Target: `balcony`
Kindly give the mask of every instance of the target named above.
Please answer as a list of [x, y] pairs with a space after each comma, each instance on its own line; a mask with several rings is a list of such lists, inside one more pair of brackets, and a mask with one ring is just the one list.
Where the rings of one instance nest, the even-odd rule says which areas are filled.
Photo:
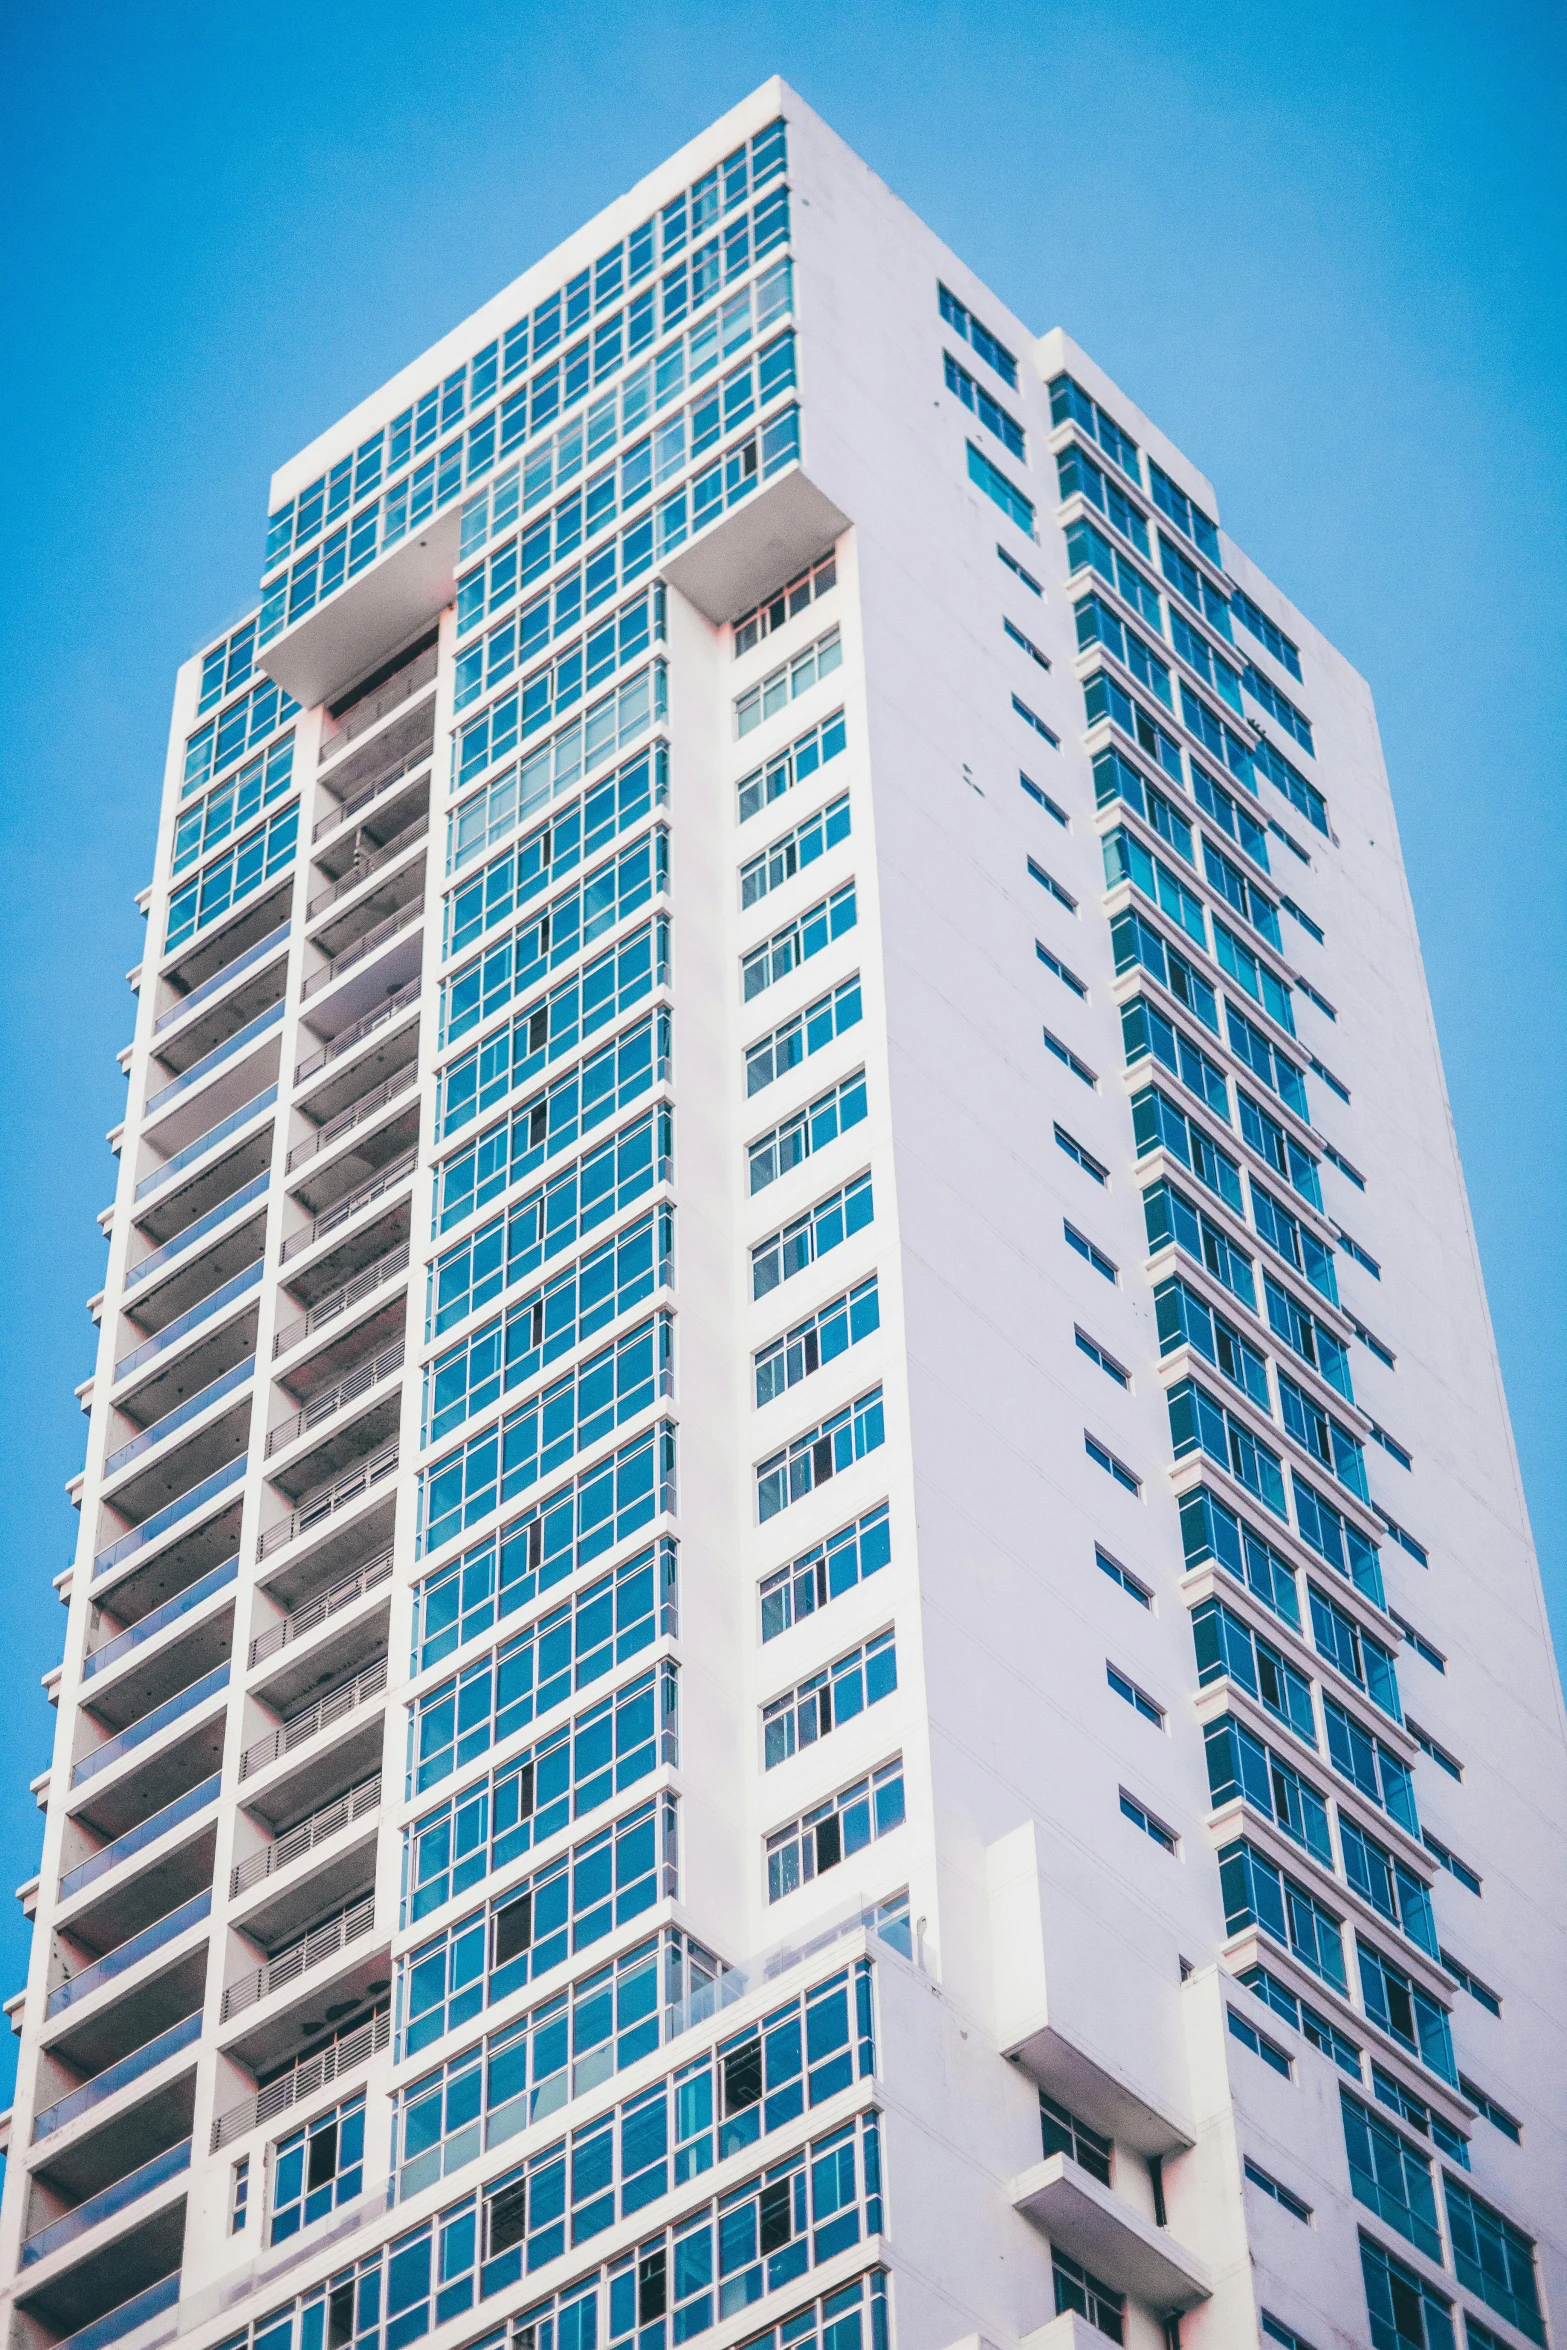
[[241, 1757], [239, 1779], [241, 1785], [284, 1755], [292, 1753], [385, 1692], [388, 1660], [382, 1656], [247, 1747]]
[[[428, 805], [424, 806], [400, 829], [388, 837], [377, 833], [373, 817], [358, 826], [340, 847], [334, 842], [317, 859], [329, 885], [310, 899], [306, 919], [313, 924], [331, 908], [356, 895], [374, 876], [386, 872], [429, 834]], [[338, 858], [347, 851], [347, 862], [338, 870]]]
[[384, 2050], [390, 2041], [390, 2011], [383, 2006], [364, 2022], [336, 2036], [324, 2047], [301, 2057], [251, 2097], [217, 2117], [212, 2124], [210, 2147], [213, 2154], [258, 2127], [271, 2121], [336, 2080], [346, 2079], [357, 2066]]
[[93, 1559], [92, 1577], [104, 1575], [146, 1546], [157, 1541], [217, 1501], [244, 1478], [248, 1457], [243, 1454], [138, 1526], [131, 1529]]
[[402, 1150], [362, 1182], [321, 1210], [306, 1227], [289, 1236], [282, 1245], [281, 1260], [285, 1264], [350, 1222], [358, 1214], [408, 1181], [417, 1170], [418, 1152], [416, 1147]]
[[309, 1971], [371, 1934], [374, 1926], [374, 1897], [371, 1893], [350, 1904], [254, 1970], [227, 1985], [222, 1995], [220, 2020], [224, 2022], [293, 1983]]
[[[178, 2264], [164, 2276], [53, 2343], [52, 2350], [110, 2350], [110, 2346], [147, 2326], [153, 2319], [175, 2309], [179, 2298], [181, 2276]], [[177, 2263], [182, 2255], [184, 2211], [183, 2203], [177, 2207], [178, 2237], [171, 2245], [160, 2238], [155, 2257], [167, 2258], [171, 2249]], [[172, 2326], [156, 2338], [160, 2343], [173, 2333]], [[143, 2256], [132, 2264], [138, 2269], [148, 2264]], [[44, 2313], [29, 2303], [29, 2315]], [[51, 2310], [58, 2297], [50, 2295]]]
[[1066, 2154], [1057, 2152], [1013, 2181], [1009, 2195], [1014, 2207], [1049, 2239], [1116, 2290], [1129, 2294], [1158, 2311], [1184, 2311], [1210, 2296], [1212, 2287], [1204, 2264], [1165, 2228], [1157, 2227], [1129, 2203]]
[[[305, 1001], [337, 983], [401, 937], [422, 930], [424, 908], [422, 894], [375, 923], [304, 979], [300, 1000]], [[383, 986], [384, 973], [375, 973], [376, 986], [355, 991], [355, 1009], [362, 993], [370, 998], [391, 993], [408, 983], [410, 976], [417, 975], [418, 956], [407, 951], [387, 958], [397, 964], [396, 974]], [[422, 935], [417, 943], [422, 950]]]
[[270, 1168], [254, 1176], [173, 1236], [127, 1268], [123, 1286], [126, 1295], [175, 1263], [241, 1213], [246, 1208], [265, 1199], [270, 1185]]
[[390, 1580], [394, 1555], [389, 1547], [252, 1639], [247, 1660], [251, 1668], [273, 1655]]
[[382, 1109], [418, 1083], [418, 1070], [411, 1056], [408, 1061], [360, 1095], [345, 1108], [328, 1118], [290, 1147], [286, 1160], [286, 1170], [290, 1175], [342, 1139], [347, 1134], [375, 1118]]
[[395, 832], [406, 821], [404, 812], [416, 796], [408, 787], [416, 780], [426, 799], [428, 778], [423, 774], [432, 757], [432, 727], [419, 726], [410, 747], [403, 748], [404, 732], [390, 727], [359, 759], [347, 759], [330, 773], [320, 770], [319, 779], [328, 791], [343, 789], [346, 795], [315, 823], [311, 844], [329, 841], [349, 823], [372, 824], [384, 819], [380, 837], [385, 838], [384, 822], [390, 822]]
[[145, 1121], [160, 1118], [181, 1098], [279, 1027], [284, 1019], [285, 1005], [280, 998], [237, 1031], [219, 1043], [146, 1099], [142, 1110]]
[[239, 1561], [236, 1553], [86, 1655], [81, 1671], [84, 1682], [109, 1670], [139, 1647], [237, 1580]]
[[74, 1766], [71, 1778], [72, 1789], [84, 1784], [200, 1706], [221, 1694], [227, 1688], [231, 1667], [226, 1662], [207, 1673], [79, 1759]]
[[51, 2019], [83, 2001], [208, 1918], [211, 1908], [210, 1888], [182, 1905], [56, 1986], [48, 1995], [47, 2014]]
[[277, 1098], [277, 1084], [273, 1082], [188, 1143], [137, 1182], [134, 1197], [138, 1203], [161, 1189], [176, 1175], [197, 1164], [231, 1136], [238, 1133], [273, 1107]]
[[401, 1336], [360, 1363], [352, 1372], [313, 1393], [307, 1404], [268, 1431], [265, 1454], [269, 1459], [367, 1395], [385, 1381], [400, 1376], [404, 1364], [405, 1344]]
[[399, 1443], [394, 1439], [341, 1475], [302, 1495], [291, 1512], [258, 1535], [257, 1560], [264, 1559], [304, 1532], [320, 1525], [325, 1519], [347, 1508], [389, 1477], [395, 1476], [399, 1461]]
[[411, 1244], [406, 1238], [359, 1273], [328, 1292], [308, 1308], [304, 1315], [274, 1333], [273, 1358], [289, 1353], [307, 1337], [312, 1336], [407, 1271]]
[[422, 987], [422, 977], [417, 972], [390, 989], [385, 999], [325, 1038], [317, 1048], [304, 1056], [295, 1068], [295, 1084], [302, 1084], [332, 1062], [344, 1056], [368, 1037], [416, 1006]]
[[24, 2241], [20, 2254], [23, 2267], [45, 2258], [74, 2241], [107, 2218], [115, 2216], [190, 2168], [191, 2142], [189, 2136], [83, 2202]]
[[236, 1899], [349, 1826], [378, 1811], [383, 1793], [379, 1774], [339, 1796], [233, 1867], [230, 1879], [230, 1899]]
[[35, 2144], [81, 2118], [200, 2040], [203, 2020], [201, 2006], [104, 2069], [35, 2115], [32, 2140]]
[[286, 950], [291, 934], [291, 922], [285, 919], [187, 992], [178, 996], [160, 1013], [154, 1024], [154, 1040], [183, 1025], [195, 1012], [223, 997], [225, 1013], [232, 1009], [227, 1000], [228, 991], [249, 974], [257, 974], [275, 956]]
[[254, 1375], [255, 1361], [253, 1352], [156, 1419], [105, 1459], [103, 1474], [107, 1480], [195, 1421], [226, 1398], [234, 1396], [247, 1387]]
[[217, 1802], [221, 1787], [221, 1773], [215, 1773], [61, 1876], [60, 1899], [64, 1903], [179, 1826], [199, 1816]]

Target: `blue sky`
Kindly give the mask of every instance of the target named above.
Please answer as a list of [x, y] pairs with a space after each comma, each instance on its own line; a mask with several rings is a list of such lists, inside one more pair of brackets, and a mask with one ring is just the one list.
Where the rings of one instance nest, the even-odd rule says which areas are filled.
[[[254, 596], [269, 470], [768, 73], [782, 71], [1025, 321], [1066, 327], [1216, 482], [1226, 526], [1373, 683], [1512, 1411], [1560, 1648], [1567, 1642], [1567, 1423], [1557, 1386], [1564, 1299], [1564, 757], [1564, 18], [1543, 6], [1147, 4], [836, 5], [462, 6], [165, 0], [139, 9], [59, 1], [12, 17], [0, 141], [6, 187], [7, 610], [0, 640], [5, 995], [0, 1007], [0, 1434], [12, 1699], [0, 1724], [0, 1885], [34, 1872], [40, 1821], [20, 1790], [48, 1761], [52, 1722], [37, 1677], [58, 1658], [64, 1621], [49, 1587], [75, 1541], [62, 1484], [81, 1464], [84, 1429], [70, 1391], [93, 1365], [84, 1299], [101, 1285], [114, 1164], [102, 1140], [125, 1100], [114, 1056], [133, 1028], [123, 975], [142, 953], [133, 893], [148, 879], [173, 668]], [[24, 1980], [26, 1932], [13, 1906], [0, 1913], [0, 1997]]]

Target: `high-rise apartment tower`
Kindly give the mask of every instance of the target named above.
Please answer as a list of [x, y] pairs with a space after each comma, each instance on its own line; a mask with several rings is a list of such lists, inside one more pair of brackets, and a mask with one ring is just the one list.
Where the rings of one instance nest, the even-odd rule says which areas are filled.
[[178, 673], [119, 1158], [64, 1644], [45, 1817], [0, 2247], [16, 2350], [681, 2350], [1093, 2349], [1524, 2350], [1567, 2320], [1563, 1714], [1373, 713], [1366, 685], [1223, 532], [1209, 482], [1060, 330], [1036, 339], [785, 87], [767, 84], [278, 471], [256, 609]]

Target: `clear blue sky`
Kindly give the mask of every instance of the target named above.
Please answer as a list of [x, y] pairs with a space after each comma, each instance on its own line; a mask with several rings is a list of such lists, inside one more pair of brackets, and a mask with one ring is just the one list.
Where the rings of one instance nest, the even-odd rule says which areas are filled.
[[[113, 1055], [133, 1031], [123, 974], [143, 950], [132, 893], [148, 879], [174, 666], [254, 596], [269, 469], [770, 72], [781, 71], [1028, 323], [1066, 326], [1214, 479], [1226, 526], [1373, 682], [1525, 1475], [1558, 1633], [1567, 1645], [1567, 1496], [1560, 1360], [1564, 1311], [1564, 547], [1564, 17], [1552, 7], [1139, 2], [843, 6], [446, 4], [55, 3], [10, 13], [4, 113], [8, 603], [0, 640], [4, 929], [0, 1136], [0, 1431], [10, 1696], [0, 1726], [0, 1896], [36, 1869], [40, 1821], [23, 1790], [48, 1759], [52, 1722], [37, 1680], [59, 1654], [64, 1619], [49, 1587], [75, 1539], [62, 1484], [81, 1465], [84, 1429], [70, 1390], [93, 1366], [85, 1298], [100, 1286], [115, 1166], [102, 1140], [125, 1100]], [[24, 1980], [21, 1913], [2, 1898], [0, 1998]]]

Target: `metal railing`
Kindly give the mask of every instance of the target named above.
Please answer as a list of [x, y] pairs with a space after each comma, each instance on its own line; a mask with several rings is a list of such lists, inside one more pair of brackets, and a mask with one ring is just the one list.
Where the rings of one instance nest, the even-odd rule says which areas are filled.
[[81, 1758], [73, 1768], [70, 1784], [75, 1789], [227, 1687], [231, 1668], [227, 1660]]
[[319, 820], [313, 829], [312, 842], [316, 843], [327, 837], [432, 759], [434, 749], [428, 743], [408, 753], [379, 774], [372, 782]]
[[389, 1547], [360, 1568], [251, 1640], [248, 1662], [251, 1668], [306, 1634], [387, 1581], [392, 1573], [393, 1551]]
[[329, 762], [361, 735], [365, 734], [394, 710], [413, 699], [434, 681], [437, 667], [437, 648], [432, 646], [412, 659], [380, 688], [357, 703], [344, 716], [337, 733], [322, 743], [318, 757], [323, 762]]
[[273, 1348], [274, 1358], [288, 1351], [304, 1337], [321, 1329], [406, 1270], [410, 1255], [410, 1242], [406, 1240], [308, 1309], [304, 1316], [276, 1333]]
[[418, 1074], [416, 1062], [410, 1060], [370, 1092], [330, 1119], [289, 1149], [285, 1169], [290, 1173], [355, 1128], [416, 1082]]
[[49, 1994], [46, 2011], [51, 2018], [127, 1970], [209, 1916], [212, 1897], [210, 1887], [54, 1988]]
[[148, 1119], [212, 1073], [226, 1061], [241, 1053], [282, 1021], [286, 1006], [280, 999], [250, 1022], [214, 1048], [144, 1103], [143, 1118]]
[[297, 1749], [386, 1690], [387, 1661], [384, 1655], [335, 1689], [246, 1749], [241, 1758], [238, 1780], [242, 1783], [278, 1758]]
[[416, 976], [387, 997], [384, 1002], [329, 1040], [316, 1052], [298, 1063], [295, 1070], [295, 1084], [301, 1083], [393, 1019], [418, 1000], [423, 979]]
[[372, 1893], [347, 1908], [269, 1960], [264, 1966], [226, 1986], [221, 1997], [221, 2020], [226, 2022], [235, 2014], [293, 1982], [322, 1961], [372, 1932], [374, 1923], [374, 1897]]
[[265, 1559], [299, 1533], [308, 1530], [396, 1472], [399, 1461], [399, 1446], [395, 1440], [337, 1479], [303, 1496], [293, 1512], [260, 1534], [257, 1544], [257, 1560]]
[[204, 2012], [200, 2007], [34, 2116], [33, 2139], [35, 2144], [125, 2088], [171, 2057], [200, 2040]]
[[394, 1187], [414, 1171], [418, 1163], [417, 1144], [342, 1199], [320, 1213], [310, 1225], [286, 1239], [280, 1252], [280, 1263], [285, 1263], [346, 1222], [361, 1209]]
[[170, 1531], [185, 1518], [198, 1511], [242, 1479], [247, 1465], [247, 1456], [242, 1452], [236, 1459], [122, 1536], [93, 1560], [92, 1575], [94, 1579], [110, 1570], [136, 1551]]
[[358, 857], [348, 871], [307, 905], [307, 920], [312, 921], [329, 907], [358, 888], [374, 874], [393, 862], [418, 840], [426, 836], [429, 829], [429, 815], [426, 809], [398, 834], [368, 854]]
[[424, 904], [422, 895], [375, 925], [341, 953], [304, 979], [300, 993], [302, 1002], [342, 976], [396, 936], [422, 922], [424, 914]]
[[237, 1552], [122, 1632], [85, 1656], [82, 1669], [83, 1681], [91, 1678], [237, 1579], [239, 1563]]
[[178, 1798], [64, 1875], [59, 1886], [62, 1902], [174, 1828], [216, 1802], [221, 1786], [221, 1771]]
[[382, 1793], [380, 1774], [350, 1790], [238, 1864], [231, 1871], [230, 1896], [232, 1900], [285, 1867], [350, 1824], [379, 1809]]
[[292, 923], [286, 919], [280, 926], [211, 976], [164, 1012], [155, 1022], [153, 1034], [157, 1036], [214, 996], [263, 959], [288, 939]]
[[142, 1430], [105, 1460], [103, 1474], [106, 1479], [188, 1423], [205, 1410], [242, 1386], [253, 1376], [256, 1357], [252, 1354]]
[[137, 1184], [133, 1198], [139, 1202], [175, 1174], [185, 1169], [251, 1120], [275, 1104], [278, 1090], [275, 1082], [152, 1171]]
[[403, 1369], [406, 1342], [400, 1337], [393, 1345], [382, 1350], [345, 1377], [312, 1397], [300, 1410], [268, 1431], [265, 1451], [268, 1459], [307, 1432], [317, 1428]]
[[111, 2217], [189, 2168], [192, 2142], [189, 2137], [80, 2203], [71, 2211], [25, 2240], [21, 2249], [21, 2263], [24, 2267], [44, 2258], [106, 2218]]
[[389, 2045], [391, 2013], [384, 2007], [352, 2031], [337, 2038], [258, 2091], [256, 2095], [217, 2117], [212, 2124], [211, 2147], [213, 2154], [256, 2127], [275, 2118]]
[[202, 1240], [229, 1218], [264, 1195], [271, 1184], [269, 1168], [248, 1182], [127, 1270], [123, 1290], [129, 1291]]
[[232, 1303], [261, 1280], [265, 1260], [259, 1256], [254, 1263], [166, 1325], [114, 1365], [113, 1382], [117, 1383]]

